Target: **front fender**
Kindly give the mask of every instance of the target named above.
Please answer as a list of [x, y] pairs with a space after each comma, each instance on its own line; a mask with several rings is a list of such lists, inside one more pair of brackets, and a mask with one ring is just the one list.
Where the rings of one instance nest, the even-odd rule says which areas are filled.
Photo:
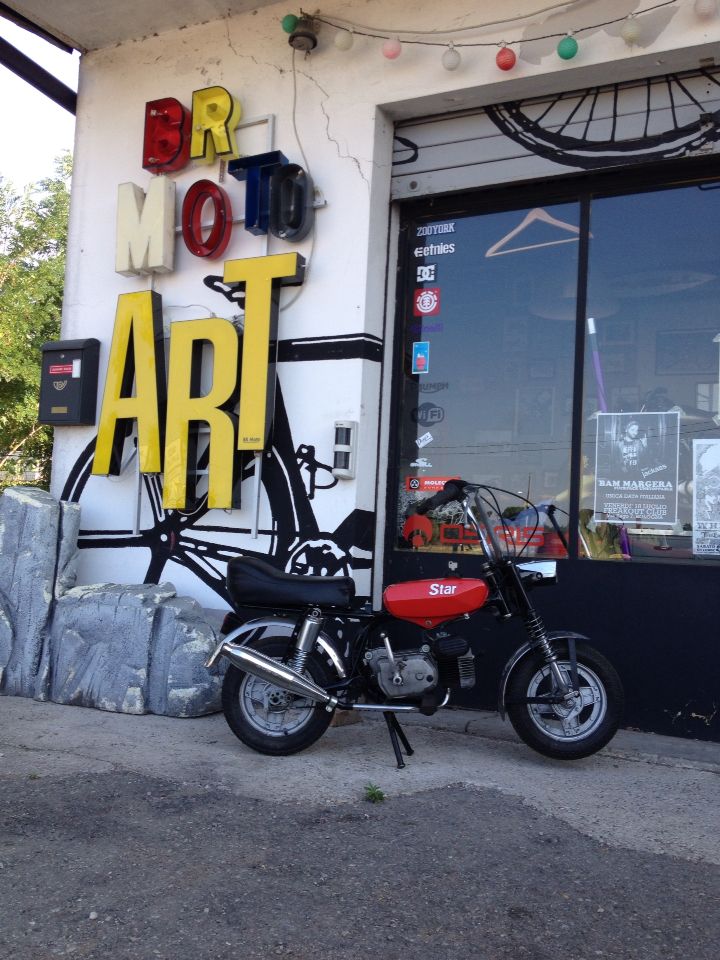
[[[253, 636], [259, 631], [277, 636], [291, 638], [295, 632], [296, 622], [278, 617], [263, 617], [250, 620], [223, 637], [206, 663], [207, 668], [214, 666], [223, 654], [222, 648], [225, 643], [231, 643], [237, 646], [246, 645]], [[320, 633], [316, 642], [316, 647], [329, 658], [340, 679], [344, 679], [347, 674], [342, 659], [335, 649], [330, 639], [326, 634]]]
[[[505, 706], [505, 699], [507, 684], [512, 671], [523, 658], [533, 651], [531, 644], [527, 641], [513, 653], [505, 666], [500, 680], [498, 692], [498, 710], [503, 721], [506, 715]], [[550, 642], [573, 638], [577, 641], [589, 641], [588, 637], [572, 631], [555, 631], [547, 633], [547, 637]]]

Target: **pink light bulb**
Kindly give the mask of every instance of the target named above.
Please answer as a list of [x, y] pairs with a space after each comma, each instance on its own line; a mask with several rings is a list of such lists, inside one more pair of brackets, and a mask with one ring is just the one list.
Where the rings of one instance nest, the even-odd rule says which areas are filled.
[[385, 40], [382, 46], [382, 54], [386, 59], [393, 60], [399, 57], [402, 51], [402, 45], [398, 38], [391, 38], [386, 40]]

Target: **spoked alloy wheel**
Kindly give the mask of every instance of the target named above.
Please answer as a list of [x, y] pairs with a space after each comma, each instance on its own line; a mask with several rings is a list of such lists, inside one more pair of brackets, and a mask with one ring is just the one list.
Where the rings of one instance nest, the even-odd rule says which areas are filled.
[[[307, 748], [324, 733], [332, 719], [332, 712], [309, 698], [295, 695], [230, 665], [225, 676], [222, 693], [222, 706], [228, 724], [237, 737], [248, 746], [259, 752], [272, 755], [289, 755]], [[270, 657], [286, 663], [290, 662], [293, 646], [287, 639], [266, 637], [252, 643], [252, 648]], [[331, 681], [329, 668], [314, 651], [308, 657], [303, 675], [323, 688]]]
[[[557, 703], [524, 703], [519, 701], [552, 696], [555, 691], [555, 682], [549, 667], [531, 656], [524, 657], [512, 673], [507, 685], [508, 716], [521, 739], [534, 749], [548, 756], [565, 759], [578, 759], [595, 753], [608, 743], [617, 730], [621, 719], [624, 697], [620, 680], [611, 664], [597, 650], [578, 643], [577, 650], [578, 695], [572, 701]], [[568, 684], [572, 686], [571, 664], [566, 646], [559, 651], [558, 664]]]

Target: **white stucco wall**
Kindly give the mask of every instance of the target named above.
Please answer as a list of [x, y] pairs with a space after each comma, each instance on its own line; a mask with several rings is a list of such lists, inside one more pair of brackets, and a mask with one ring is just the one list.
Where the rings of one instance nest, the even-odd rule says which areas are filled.
[[[619, 36], [620, 24], [578, 35], [581, 51], [573, 61], [561, 62], [554, 51], [555, 40], [526, 43], [515, 70], [503, 75], [496, 66], [494, 46], [462, 50], [463, 66], [450, 74], [440, 64], [441, 48], [406, 45], [398, 61], [383, 59], [379, 40], [356, 36], [352, 50], [340, 53], [333, 44], [334, 29], [322, 26], [317, 50], [310, 56], [294, 55], [279, 24], [287, 6], [275, 5], [250, 14], [168, 33], [84, 55], [81, 66], [68, 270], [63, 320], [63, 338], [97, 337], [101, 342], [99, 404], [118, 295], [152, 288], [162, 294], [165, 323], [214, 315], [229, 317], [237, 312], [229, 302], [203, 285], [203, 276], [222, 273], [222, 261], [297, 250], [310, 260], [305, 286], [282, 291], [279, 339], [364, 333], [384, 337], [387, 278], [391, 301], [394, 261], [388, 270], [392, 117], [419, 116], [696, 66], [719, 48], [720, 21], [701, 22], [695, 17], [691, 0], [682, 1], [641, 19], [645, 35], [656, 37], [630, 49]], [[127, 278], [114, 273], [117, 184], [131, 181], [146, 189], [151, 176], [141, 168], [144, 103], [170, 95], [190, 107], [193, 90], [218, 84], [241, 100], [244, 118], [275, 117], [274, 147], [309, 170], [326, 205], [317, 210], [315, 233], [298, 245], [252, 236], [237, 224], [222, 260], [209, 262], [193, 258], [178, 236], [174, 272], [163, 276]], [[378, 448], [383, 472], [387, 421], [379, 444], [381, 365], [368, 360], [281, 363], [278, 372], [295, 445], [314, 445], [317, 459], [327, 465], [332, 460], [333, 420], [348, 419], [360, 422], [358, 476], [327, 491], [318, 490], [311, 504], [320, 531], [331, 534], [353, 509], [375, 511]], [[344, 18], [374, 28], [446, 29], [541, 8], [539, 0], [479, 4], [462, 0], [442, 5], [398, 0], [394, 4], [334, 0], [320, 9], [323, 16]], [[84, 531], [131, 531], [134, 525], [136, 480], [132, 467], [118, 479], [90, 478], [80, 498]], [[621, 0], [591, 0], [532, 28], [522, 25], [481, 30], [473, 38], [485, 42], [516, 41], [528, 30], [551, 33], [585, 23], [596, 23], [652, 5]], [[143, 580], [151, 557], [147, 540], [144, 546], [82, 550], [81, 582]], [[52, 490], [58, 496], [96, 428], [57, 429]], [[210, 586], [169, 556], [160, 576], [208, 606], [224, 605]], [[253, 480], [245, 481], [241, 510], [209, 512], [201, 526], [250, 527]], [[271, 540], [194, 530], [196, 543], [219, 541], [241, 550], [271, 551]], [[218, 180], [218, 163], [208, 166], [192, 164], [170, 177], [177, 183], [177, 211], [189, 186], [200, 178]], [[248, 155], [269, 149], [265, 124], [238, 132], [240, 150]], [[224, 183], [237, 213], [242, 214], [244, 186], [228, 177]], [[271, 528], [270, 505], [262, 498], [259, 528]], [[370, 592], [369, 570], [356, 571], [360, 592]], [[140, 528], [150, 530], [155, 522], [144, 500]], [[383, 510], [385, 484], [381, 474], [377, 508]]]

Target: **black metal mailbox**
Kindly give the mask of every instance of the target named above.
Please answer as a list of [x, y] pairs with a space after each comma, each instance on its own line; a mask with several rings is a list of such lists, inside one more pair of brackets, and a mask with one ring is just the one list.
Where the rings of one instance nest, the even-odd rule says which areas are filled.
[[42, 365], [38, 422], [53, 425], [94, 425], [96, 421], [99, 343], [96, 338], [50, 342], [42, 346]]

